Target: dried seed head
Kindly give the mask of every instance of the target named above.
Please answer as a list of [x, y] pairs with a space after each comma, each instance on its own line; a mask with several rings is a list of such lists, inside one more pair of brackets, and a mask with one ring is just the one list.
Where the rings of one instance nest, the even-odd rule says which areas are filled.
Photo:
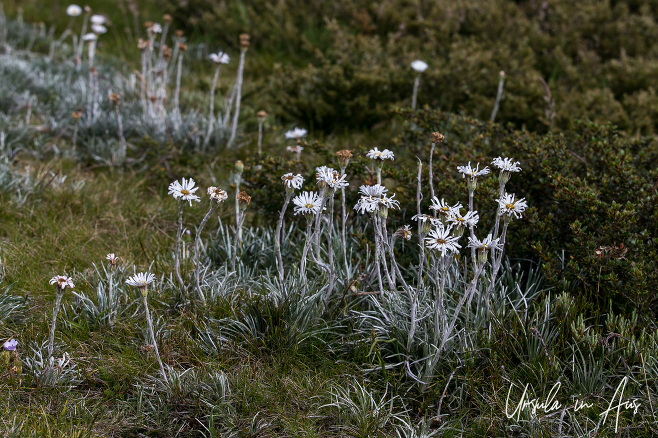
[[182, 38], [183, 34], [184, 36], [184, 31], [179, 29], [175, 31], [175, 34], [177, 38]]
[[150, 96], [149, 97], [149, 98], [153, 104], [154, 103], [157, 102], [158, 98], [156, 97], [158, 96], [152, 95]]
[[178, 46], [179, 50], [182, 52], [183, 52], [187, 51], [188, 47], [187, 45], [183, 43], [179, 43]]
[[170, 23], [172, 20], [172, 18], [170, 14], [167, 14], [163, 15], [163, 21], [166, 23]]
[[250, 196], [245, 193], [247, 192], [242, 191], [238, 194], [237, 198], [241, 209], [245, 210], [250, 203], [251, 199], [251, 197]]
[[86, 7], [85, 5], [84, 10], [86, 14], [90, 14], [92, 11], [91, 7], [87, 6]]
[[149, 47], [149, 42], [140, 38], [138, 41], [138, 49], [143, 51]]
[[80, 111], [76, 111], [78, 112], [73, 112], [71, 115], [73, 119], [78, 120], [82, 117], [82, 112]]
[[118, 101], [119, 103], [120, 97], [117, 93], [110, 93], [109, 97], [110, 101], [117, 105]]
[[144, 23], [144, 27], [147, 29], [151, 28], [153, 26], [153, 22], [149, 21], [148, 21]]
[[89, 70], [90, 74], [94, 75], [92, 76], [97, 76], [98, 73], [96, 68], [92, 66]]
[[262, 110], [257, 113], [257, 117], [262, 121], [263, 120], [267, 117], [267, 113], [264, 111]]
[[250, 38], [249, 34], [244, 33], [239, 35], [240, 44], [243, 49], [245, 49], [249, 47], [250, 45]]
[[345, 149], [345, 150], [338, 151], [336, 154], [338, 158], [340, 168], [346, 168], [348, 165], [350, 160], [353, 155], [349, 150]]
[[172, 53], [171, 49], [167, 46], [164, 46], [163, 49], [163, 57], [167, 59], [171, 58], [172, 57]]
[[501, 79], [505, 77], [505, 72], [501, 70], [499, 73], [499, 76]]
[[431, 139], [433, 143], [442, 143], [444, 140], [445, 136], [441, 134], [441, 133], [437, 131], [432, 133]]

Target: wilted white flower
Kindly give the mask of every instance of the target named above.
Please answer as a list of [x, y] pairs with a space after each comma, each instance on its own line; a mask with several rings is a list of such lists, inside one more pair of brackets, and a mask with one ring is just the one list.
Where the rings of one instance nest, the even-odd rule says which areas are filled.
[[502, 171], [500, 172], [521, 172], [520, 162], [516, 161], [515, 163], [512, 158], [508, 158], [496, 157], [491, 163]]
[[106, 259], [111, 263], [109, 264], [113, 265], [113, 266], [117, 264], [119, 260], [119, 257], [115, 256], [114, 252], [106, 255]]
[[481, 241], [475, 237], [468, 237], [469, 242], [467, 246], [470, 248], [474, 248], [480, 250], [488, 250], [492, 248], [497, 249], [501, 249], [503, 244], [499, 243], [499, 238], [493, 239], [490, 232], [487, 237]]
[[52, 277], [50, 281], [49, 282], [50, 285], [56, 285], [58, 289], [64, 290], [66, 287], [73, 288], [75, 287], [73, 282], [71, 278], [65, 275], [61, 276], [57, 275], [57, 276]]
[[399, 237], [401, 237], [408, 241], [409, 240], [411, 239], [412, 235], [411, 229], [410, 225], [405, 225], [405, 226], [398, 229], [394, 234], [394, 236]]
[[295, 216], [300, 213], [307, 216], [312, 215], [317, 215], [320, 211], [322, 203], [322, 200], [316, 192], [309, 192], [307, 191], [300, 194], [293, 198], [293, 203], [295, 204], [294, 211]]
[[155, 275], [151, 273], [147, 273], [141, 272], [129, 277], [125, 282], [130, 286], [141, 288], [145, 288], [155, 280]]
[[92, 15], [90, 18], [90, 22], [94, 25], [102, 25], [106, 23], [107, 21], [106, 17], [105, 16], [96, 14], [97, 15]]
[[432, 199], [432, 204], [429, 208], [433, 210], [437, 213], [448, 217], [455, 214], [459, 212], [459, 209], [463, 207], [461, 203], [458, 203], [453, 206], [449, 206], [443, 198], [440, 201], [435, 195]]
[[99, 35], [107, 32], [107, 28], [103, 25], [99, 25], [95, 24], [91, 26], [91, 28], [94, 33]]
[[66, 12], [68, 16], [75, 17], [81, 15], [82, 11], [81, 7], [75, 4], [72, 4], [67, 7]]
[[289, 152], [298, 154], [302, 152], [304, 148], [302, 146], [296, 145], [294, 146], [289, 146], [285, 149]]
[[189, 201], [191, 207], [193, 201], [201, 202], [199, 196], [193, 194], [199, 187], [194, 187], [196, 182], [191, 178], [187, 181], [184, 177], [182, 180], [182, 184], [177, 181], [177, 180], [171, 183], [168, 188], [168, 194], [172, 195], [175, 199], [179, 199], [182, 201]]
[[527, 204], [524, 198], [519, 199], [515, 199], [515, 195], [511, 194], [505, 193], [502, 198], [495, 201], [498, 203], [499, 209], [499, 214], [505, 215], [510, 219], [512, 215], [517, 218], [520, 218], [522, 213], [524, 212], [527, 207]]
[[476, 178], [490, 173], [490, 169], [486, 166], [481, 170], [479, 170], [479, 162], [476, 166], [476, 168], [472, 168], [470, 162], [465, 166], [457, 166], [458, 172], [462, 173], [462, 176], [465, 177]]
[[210, 199], [218, 204], [228, 199], [228, 195], [226, 191], [213, 186], [209, 187], [208, 186], [207, 192], [210, 197]]
[[293, 173], [287, 173], [281, 177], [282, 182], [286, 189], [299, 189], [302, 187], [304, 179], [301, 174], [294, 175]]
[[83, 36], [83, 41], [87, 41], [88, 42], [92, 41], [96, 41], [98, 38], [96, 34], [94, 33], [88, 33]]
[[224, 52], [220, 51], [216, 52], [218, 53], [210, 53], [209, 58], [213, 63], [218, 64], [227, 64], [231, 61], [229, 55]]
[[444, 256], [449, 252], [457, 253], [461, 247], [457, 242], [459, 238], [451, 235], [451, 227], [438, 226], [430, 231], [428, 235], [425, 239], [425, 243], [428, 248], [440, 252]]
[[379, 184], [374, 185], [362, 185], [359, 190], [359, 192], [362, 196], [355, 206], [354, 209], [358, 211], [362, 214], [367, 213], [365, 212], [371, 213], [378, 210], [381, 206], [388, 207], [390, 204], [392, 209], [400, 204], [391, 198], [386, 197], [385, 193], [389, 190]]
[[393, 152], [387, 149], [382, 150], [384, 151], [379, 151], [377, 147], [376, 147], [372, 149], [367, 153], [367, 157], [372, 159], [375, 160], [385, 160], [387, 159], [394, 160], [394, 156]]
[[306, 136], [307, 134], [307, 130], [295, 127], [294, 129], [286, 132], [285, 137], [287, 139], [298, 139]]

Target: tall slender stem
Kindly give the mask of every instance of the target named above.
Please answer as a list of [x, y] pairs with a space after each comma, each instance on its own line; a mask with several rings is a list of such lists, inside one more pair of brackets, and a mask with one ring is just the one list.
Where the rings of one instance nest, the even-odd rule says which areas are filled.
[[180, 272], [180, 247], [182, 235], [183, 221], [183, 210], [184, 204], [181, 200], [179, 203], [178, 220], [178, 227], [176, 243], [174, 256], [175, 268], [175, 272], [180, 285], [183, 290], [185, 289], [185, 285]]
[[[345, 268], [346, 276], [349, 270], [347, 261], [346, 234], [346, 222], [347, 218], [346, 207], [346, 200], [345, 189], [343, 186], [341, 189], [341, 230], [342, 246]], [[341, 167], [340, 170], [341, 176], [345, 175], [345, 167]]]
[[306, 234], [306, 238], [301, 260], [300, 263], [300, 272], [303, 278], [303, 286], [302, 291], [301, 298], [304, 298], [306, 291], [307, 284], [306, 267], [306, 262], [310, 245], [312, 238], [311, 232], [312, 224], [312, 217], [306, 217], [307, 221]]
[[50, 333], [48, 351], [48, 358], [52, 357], [53, 350], [54, 346], [54, 337], [56, 324], [56, 320], [59, 310], [62, 297], [64, 292], [58, 286], [56, 296], [55, 306], [52, 318]]
[[147, 294], [143, 292], [143, 299], [148, 326], [151, 338], [158, 363], [164, 380], [168, 383], [168, 381], [161, 358], [159, 352], [158, 346], [156, 341], [152, 323], [152, 320], [147, 301]]
[[328, 244], [328, 259], [329, 269], [328, 291], [326, 296], [325, 301], [328, 300], [333, 291], [335, 272], [334, 263], [333, 240], [333, 222], [334, 200], [334, 190], [330, 188], [331, 194], [329, 200], [329, 209], [328, 213], [329, 217], [328, 234], [327, 238]]
[[286, 193], [286, 195], [283, 207], [280, 213], [275, 236], [275, 243], [277, 258], [279, 279], [282, 287], [284, 283], [284, 270], [283, 261], [281, 253], [281, 235], [283, 222], [285, 213], [288, 205], [292, 196], [292, 193]]
[[180, 99], [179, 101], [181, 84], [182, 69], [183, 51], [181, 51], [178, 56], [177, 62], [177, 66], [176, 83], [174, 95], [174, 122], [178, 125], [182, 121], [180, 109]]
[[433, 183], [433, 166], [432, 164], [434, 151], [435, 147], [435, 143], [433, 141], [431, 144], [431, 148], [429, 160], [429, 178], [430, 188], [431, 198], [434, 198], [435, 196], [434, 188]]
[[195, 238], [194, 249], [195, 280], [197, 291], [202, 302], [205, 306], [206, 302], [205, 297], [201, 289], [200, 283], [199, 260], [199, 246], [201, 233], [211, 216], [217, 207], [218, 204], [212, 203], [209, 210], [202, 220], [200, 224]]
[[232, 261], [232, 271], [235, 271], [235, 268], [237, 256], [239, 242], [241, 242], [240, 238], [242, 226], [243, 225], [245, 214], [239, 208], [237, 212], [238, 215], [235, 235], [234, 238], [234, 243], [233, 248], [234, 246]]
[[218, 64], [215, 71], [211, 88], [210, 96], [207, 133], [206, 138], [203, 145], [207, 145], [209, 142], [213, 127], [214, 119], [215, 119], [214, 110], [215, 91], [218, 81], [220, 69]]
[[418, 75], [415, 79], [414, 83], [412, 99], [412, 110], [415, 111], [417, 104], [417, 94], [419, 86], [420, 80], [420, 75]]
[[241, 100], [241, 92], [243, 80], [244, 65], [245, 59], [246, 48], [242, 48], [240, 56], [240, 60], [238, 70], [236, 87], [237, 87], [236, 101], [235, 112], [233, 116], [232, 128], [228, 144], [229, 147], [231, 147], [236, 137], [239, 116]]

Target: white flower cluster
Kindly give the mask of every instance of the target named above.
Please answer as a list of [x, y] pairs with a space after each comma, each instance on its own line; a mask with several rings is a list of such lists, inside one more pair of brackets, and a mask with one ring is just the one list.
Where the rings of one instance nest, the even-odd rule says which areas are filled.
[[336, 191], [340, 189], [348, 186], [349, 184], [346, 180], [347, 175], [342, 175], [334, 169], [324, 166], [316, 168], [316, 177], [318, 186], [323, 187], [328, 187]]
[[366, 185], [362, 185], [359, 190], [361, 197], [353, 209], [357, 210], [360, 214], [369, 213], [373, 213], [383, 209], [392, 209], [399, 208], [399, 201], [393, 199], [395, 195], [388, 197], [386, 193], [389, 190], [380, 184], [376, 184], [371, 186]]
[[306, 136], [307, 134], [307, 130], [295, 127], [294, 129], [286, 132], [285, 137], [287, 139], [298, 139]]
[[222, 51], [218, 51], [217, 53], [210, 53], [209, 58], [213, 63], [218, 64], [227, 64], [231, 61], [229, 55]]
[[388, 160], [386, 159], [394, 160], [394, 156], [393, 152], [387, 149], [385, 149], [381, 151], [376, 147], [372, 149], [367, 153], [367, 157], [374, 160]]

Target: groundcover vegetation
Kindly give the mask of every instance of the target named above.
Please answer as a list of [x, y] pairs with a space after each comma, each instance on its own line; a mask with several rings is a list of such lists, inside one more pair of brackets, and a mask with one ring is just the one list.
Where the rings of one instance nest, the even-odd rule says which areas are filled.
[[286, 436], [421, 437], [440, 436], [652, 436], [658, 433], [657, 223], [658, 185], [654, 74], [657, 5], [651, 2], [403, 2], [328, 2], [92, 1], [88, 7], [32, 0], [4, 3], [0, 21], [0, 252], [0, 428], [3, 436], [253, 437]]

